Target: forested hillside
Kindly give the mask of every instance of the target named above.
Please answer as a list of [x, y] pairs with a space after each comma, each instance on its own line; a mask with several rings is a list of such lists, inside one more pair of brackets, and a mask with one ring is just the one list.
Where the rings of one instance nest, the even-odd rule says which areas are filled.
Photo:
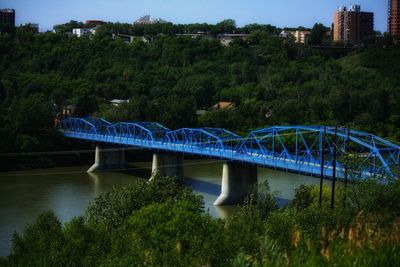
[[[51, 150], [62, 147], [61, 137], [52, 129], [54, 116], [67, 104], [77, 104], [83, 115], [102, 116], [112, 121], [129, 120], [158, 121], [170, 128], [204, 126], [224, 127], [245, 135], [249, 129], [275, 124], [332, 124], [347, 125], [400, 141], [400, 77], [399, 73], [400, 47], [373, 42], [346, 56], [339, 58], [329, 57], [314, 49], [272, 35], [274, 28], [269, 32], [253, 29], [246, 40], [236, 40], [226, 47], [218, 41], [167, 34], [155, 35], [149, 43], [139, 41], [129, 44], [113, 39], [106, 30], [90, 38], [79, 38], [61, 33], [34, 34], [22, 29], [13, 34], [0, 34], [0, 151], [5, 152]], [[232, 101], [235, 108], [212, 111], [208, 108], [219, 101]], [[112, 99], [130, 99], [130, 103], [115, 107], [108, 102]], [[207, 113], [199, 117], [195, 114], [197, 109], [208, 109]]]

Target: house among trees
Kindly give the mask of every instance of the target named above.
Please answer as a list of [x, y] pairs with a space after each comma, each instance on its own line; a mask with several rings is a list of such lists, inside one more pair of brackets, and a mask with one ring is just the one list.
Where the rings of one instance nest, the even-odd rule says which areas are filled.
[[212, 108], [212, 109], [217, 110], [225, 109], [229, 109], [234, 107], [234, 103], [226, 101], [221, 101], [223, 102], [219, 102], [215, 104]]
[[78, 107], [75, 105], [67, 105], [69, 106], [64, 106], [62, 112], [62, 116], [63, 118], [74, 117], [78, 112]]
[[118, 106], [125, 103], [129, 103], [129, 99], [125, 100], [123, 99], [115, 99], [108, 101], [114, 106]]

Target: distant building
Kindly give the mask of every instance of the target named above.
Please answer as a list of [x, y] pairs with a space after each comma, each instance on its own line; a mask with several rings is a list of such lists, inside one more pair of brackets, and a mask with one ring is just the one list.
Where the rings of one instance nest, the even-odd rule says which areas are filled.
[[22, 27], [30, 28], [33, 32], [38, 33], [39, 31], [39, 24], [35, 23], [25, 23], [21, 24], [21, 28]]
[[95, 35], [98, 31], [100, 27], [101, 29], [102, 25], [99, 24], [97, 25], [93, 28], [90, 29], [91, 34]]
[[125, 100], [121, 99], [115, 99], [108, 101], [114, 106], [118, 106], [125, 103], [129, 103], [129, 99]]
[[350, 44], [359, 44], [365, 37], [373, 35], [374, 23], [374, 14], [371, 12], [361, 12], [361, 7], [358, 5], [351, 5], [348, 12], [344, 6], [340, 6], [338, 10], [334, 15], [334, 27], [333, 40]]
[[222, 45], [227, 46], [234, 40], [236, 39], [240, 39], [244, 40], [249, 34], [220, 34], [216, 36], [216, 39], [219, 40]]
[[144, 16], [135, 21], [134, 24], [151, 24], [151, 19], [150, 15], [145, 15], [147, 16]]
[[201, 116], [207, 113], [207, 110], [201, 109], [200, 110], [196, 110], [196, 114], [197, 116]]
[[136, 36], [124, 34], [113, 34], [113, 39], [117, 39], [117, 38], [121, 39], [126, 43], [132, 43], [136, 40], [141, 41], [145, 43], [149, 43], [149, 41], [146, 37], [142, 36]]
[[167, 23], [167, 21], [160, 18], [158, 18], [154, 20], [153, 19], [152, 23]]
[[72, 30], [72, 34], [77, 36], [78, 37], [86, 36], [90, 36], [92, 33], [91, 29], [83, 28], [75, 28]]
[[400, 34], [400, 0], [388, 0], [388, 31], [390, 34], [395, 35]]
[[159, 18], [152, 20], [151, 21], [151, 16], [149, 15], [145, 15], [147, 16], [144, 16], [135, 21], [133, 24], [145, 25], [150, 24], [161, 23], [165, 23], [168, 22], [164, 20], [160, 18]]
[[15, 10], [13, 9], [0, 9], [0, 24], [7, 24], [11, 25], [15, 27]]
[[199, 32], [197, 33], [192, 33], [180, 34], [176, 34], [176, 36], [187, 36], [193, 38], [191, 39], [204, 38], [210, 40], [215, 40], [216, 38], [216, 36], [212, 34], [203, 32]]
[[308, 41], [309, 36], [310, 38], [311, 32], [309, 31], [299, 30], [293, 31], [287, 30], [283, 30], [279, 35], [280, 38], [287, 39], [294, 39], [295, 42], [298, 43], [306, 44]]
[[92, 24], [96, 25], [100, 25], [104, 24], [104, 21], [100, 20], [86, 20], [86, 25]]
[[234, 103], [226, 101], [222, 101], [220, 102], [219, 102], [212, 107], [215, 110], [225, 109], [229, 109], [234, 107]]
[[122, 40], [126, 43], [132, 43], [134, 40], [134, 36], [123, 34], [113, 34], [113, 39], [117, 39], [118, 38]]
[[67, 105], [69, 106], [64, 106], [62, 112], [62, 118], [75, 117], [73, 116], [77, 115], [77, 113], [78, 109], [76, 105]]
[[300, 43], [305, 44], [307, 43], [309, 38], [311, 34], [311, 32], [309, 31], [300, 31], [298, 30], [292, 33], [293, 37], [294, 35], [295, 41], [296, 43]]
[[217, 34], [217, 35], [204, 32], [198, 32], [198, 33], [178, 34], [175, 35], [178, 36], [187, 36], [193, 38], [191, 39], [204, 38], [210, 40], [219, 40], [222, 45], [227, 46], [234, 40], [236, 39], [240, 39], [245, 40], [248, 35], [249, 37], [249, 34]]
[[291, 38], [293, 34], [293, 33], [292, 31], [284, 30], [279, 34], [280, 39], [281, 38], [286, 38], [284, 39], [288, 38]]

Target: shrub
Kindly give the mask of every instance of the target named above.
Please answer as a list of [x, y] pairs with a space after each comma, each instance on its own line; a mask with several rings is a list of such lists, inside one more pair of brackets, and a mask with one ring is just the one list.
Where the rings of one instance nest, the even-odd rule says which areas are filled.
[[156, 176], [150, 182], [139, 181], [125, 188], [115, 189], [110, 192], [101, 193], [89, 206], [86, 212], [86, 216], [88, 220], [97, 223], [103, 223], [109, 229], [116, 229], [122, 226], [133, 213], [141, 208], [153, 203], [162, 203], [170, 199], [177, 201], [180, 200], [189, 200], [196, 204], [199, 210], [202, 202], [200, 197], [194, 195], [191, 190], [182, 185], [176, 177], [162, 177]]
[[146, 265], [173, 266], [220, 266], [227, 265], [228, 260], [227, 256], [224, 252], [225, 248], [223, 232], [224, 232], [224, 225], [221, 221], [212, 219], [207, 215], [201, 214], [197, 205], [186, 200], [178, 201], [169, 200], [165, 203], [157, 203], [146, 206], [132, 216], [130, 220], [130, 224], [136, 252], [140, 251], [141, 257], [141, 263]]

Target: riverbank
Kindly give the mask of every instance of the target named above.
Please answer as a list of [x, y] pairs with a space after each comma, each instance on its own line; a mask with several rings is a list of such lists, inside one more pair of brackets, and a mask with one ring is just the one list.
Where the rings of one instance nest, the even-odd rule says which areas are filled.
[[[69, 167], [91, 165], [94, 163], [95, 151], [94, 147], [89, 147], [83, 150], [65, 151], [46, 152], [26, 153], [28, 154], [18, 153], [15, 154], [11, 153], [0, 156], [0, 172], [15, 171], [23, 171], [39, 169], [46, 169], [64, 167]], [[129, 162], [140, 162], [151, 161], [152, 153], [147, 150], [140, 150], [133, 148], [127, 148], [126, 153], [126, 160]]]

